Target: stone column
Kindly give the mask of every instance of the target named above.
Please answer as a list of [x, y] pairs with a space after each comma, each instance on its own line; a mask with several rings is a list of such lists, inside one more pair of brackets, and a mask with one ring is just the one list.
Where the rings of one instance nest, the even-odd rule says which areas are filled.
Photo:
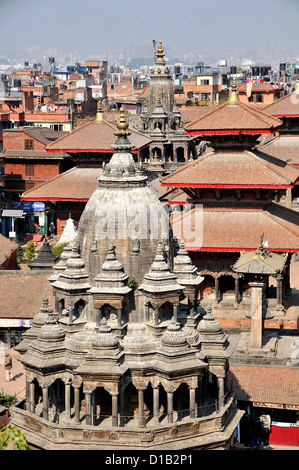
[[124, 402], [125, 392], [125, 388], [124, 388], [120, 390], [120, 427], [124, 427], [125, 423], [124, 410]]
[[65, 383], [65, 407], [66, 417], [69, 418], [71, 417], [71, 407], [70, 400], [71, 382], [69, 381]]
[[117, 317], [118, 327], [122, 326], [121, 325], [121, 321], [122, 309], [118, 309], [117, 312]]
[[240, 301], [239, 283], [239, 277], [235, 277], [235, 303], [237, 307]]
[[145, 427], [144, 410], [144, 390], [142, 389], [138, 389], [138, 402], [139, 418], [139, 422], [138, 426], [141, 427]]
[[153, 420], [155, 424], [159, 424], [159, 387], [154, 387], [153, 390]]
[[283, 305], [283, 277], [280, 275], [279, 274], [276, 278], [277, 284], [277, 307], [281, 308]]
[[73, 320], [73, 316], [74, 306], [72, 305], [70, 305], [68, 309], [69, 314], [68, 323], [71, 324], [72, 324]]
[[194, 388], [190, 388], [190, 418], [196, 418], [197, 416], [197, 410], [196, 406], [195, 393], [196, 389]]
[[168, 422], [169, 424], [173, 423], [173, 392], [167, 392], [167, 406]]
[[29, 389], [29, 409], [31, 413], [35, 413], [35, 384], [34, 382], [30, 382]]
[[74, 392], [75, 410], [75, 423], [78, 424], [80, 423], [80, 391], [79, 387], [74, 387]]
[[216, 303], [219, 303], [220, 301], [220, 297], [219, 293], [220, 295], [219, 286], [219, 277], [215, 277], [215, 297]]
[[251, 288], [251, 343], [251, 348], [258, 349], [262, 348], [262, 326], [263, 322], [262, 313], [262, 304], [263, 288], [264, 284], [261, 282], [252, 282], [248, 284]]
[[91, 392], [85, 392], [86, 411], [86, 423], [87, 425], [91, 425], [92, 424], [91, 419]]
[[219, 404], [219, 408], [222, 408], [224, 405], [224, 378], [222, 377], [217, 377], [218, 387], [218, 394]]
[[176, 322], [177, 322], [178, 316], [178, 305], [173, 305], [173, 315]]
[[42, 417], [47, 420], [48, 420], [48, 411], [49, 403], [48, 392], [48, 388], [49, 387], [45, 386], [42, 388], [43, 400]]
[[113, 393], [112, 396], [112, 426], [114, 427], [118, 427], [118, 393]]

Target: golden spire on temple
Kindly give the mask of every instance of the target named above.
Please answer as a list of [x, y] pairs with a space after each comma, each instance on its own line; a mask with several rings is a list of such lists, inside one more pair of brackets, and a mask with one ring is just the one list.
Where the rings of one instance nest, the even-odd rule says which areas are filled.
[[115, 131], [114, 134], [119, 137], [121, 138], [125, 138], [132, 133], [128, 130], [129, 125], [127, 121], [126, 120], [124, 112], [124, 108], [121, 107], [120, 110], [120, 118], [117, 124], [118, 131]]
[[160, 39], [159, 44], [159, 46], [155, 55], [156, 55], [157, 58], [163, 58], [165, 55], [164, 50], [162, 46], [162, 42]]
[[233, 78], [232, 90], [231, 90], [227, 103], [230, 105], [236, 105], [240, 103], [239, 99], [239, 95], [237, 91], [237, 87], [236, 80], [237, 79]]
[[96, 121], [102, 121], [104, 120], [103, 115], [102, 104], [100, 100], [97, 105]]

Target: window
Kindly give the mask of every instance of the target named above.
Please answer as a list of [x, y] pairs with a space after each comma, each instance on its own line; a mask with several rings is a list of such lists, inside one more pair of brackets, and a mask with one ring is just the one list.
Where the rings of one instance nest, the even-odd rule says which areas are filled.
[[263, 95], [259, 93], [257, 93], [256, 96], [256, 102], [263, 102]]
[[50, 126], [53, 131], [62, 131], [63, 129], [63, 125], [59, 124], [51, 124], [51, 126]]
[[203, 85], [209, 85], [209, 79], [202, 79], [201, 81], [200, 79], [200, 84]]
[[34, 176], [34, 165], [32, 164], [25, 164], [25, 175], [28, 176]]
[[211, 97], [210, 98], [210, 93], [201, 93], [201, 100], [204, 101], [210, 101]]
[[31, 149], [35, 148], [33, 146], [33, 140], [31, 139], [25, 139], [25, 149]]

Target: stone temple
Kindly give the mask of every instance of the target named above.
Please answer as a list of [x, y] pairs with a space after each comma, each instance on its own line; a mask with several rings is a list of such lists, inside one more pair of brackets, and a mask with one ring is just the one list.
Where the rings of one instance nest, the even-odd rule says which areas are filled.
[[80, 220], [76, 239], [66, 246], [49, 279], [55, 298], [55, 305], [50, 305], [46, 296], [23, 340], [17, 347], [26, 372], [26, 399], [12, 408], [12, 420], [25, 434], [32, 449], [67, 450], [103, 449], [108, 450], [143, 450], [230, 449], [234, 440], [236, 428], [243, 413], [239, 411], [232, 391], [227, 389], [227, 375], [230, 344], [220, 325], [214, 318], [209, 307], [206, 312], [198, 303], [199, 286], [203, 279], [193, 265], [183, 242], [179, 246], [171, 235], [168, 215], [158, 199], [149, 188], [141, 166], [135, 163], [131, 153], [128, 125], [122, 113], [118, 126], [113, 155], [109, 163], [105, 165], [96, 190], [87, 204]]

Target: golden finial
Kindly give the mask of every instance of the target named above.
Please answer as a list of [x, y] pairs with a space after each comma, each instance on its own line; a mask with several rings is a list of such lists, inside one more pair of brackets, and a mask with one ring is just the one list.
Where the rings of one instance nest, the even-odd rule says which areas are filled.
[[103, 121], [103, 113], [101, 101], [99, 101], [97, 107], [96, 121]]
[[159, 46], [155, 55], [156, 55], [157, 58], [163, 58], [165, 55], [164, 50], [162, 46], [162, 42], [160, 39], [159, 44]]
[[240, 102], [239, 100], [239, 96], [237, 91], [237, 87], [236, 80], [237, 79], [233, 78], [232, 90], [231, 90], [227, 103], [230, 105], [236, 105]]
[[125, 138], [132, 133], [128, 130], [129, 125], [127, 121], [126, 120], [124, 112], [124, 108], [121, 107], [120, 110], [120, 118], [117, 124], [118, 131], [114, 132], [114, 134], [120, 138]]

